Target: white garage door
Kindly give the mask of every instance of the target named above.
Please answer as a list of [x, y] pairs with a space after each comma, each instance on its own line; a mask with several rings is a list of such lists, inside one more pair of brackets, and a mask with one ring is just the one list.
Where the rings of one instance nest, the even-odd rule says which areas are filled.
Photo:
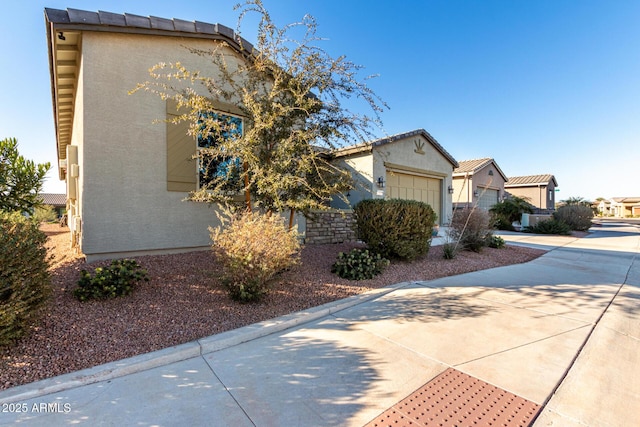
[[393, 198], [422, 201], [430, 205], [436, 214], [438, 219], [435, 221], [439, 222], [441, 215], [441, 180], [436, 178], [431, 178], [414, 175], [395, 172], [387, 172], [386, 182], [388, 198]]
[[494, 205], [498, 202], [498, 190], [487, 189], [479, 188], [480, 194], [478, 202], [478, 207], [483, 209], [488, 210]]

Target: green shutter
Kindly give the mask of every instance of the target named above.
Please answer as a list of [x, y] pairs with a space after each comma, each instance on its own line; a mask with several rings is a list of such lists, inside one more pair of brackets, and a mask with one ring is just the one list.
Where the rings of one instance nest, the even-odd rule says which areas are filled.
[[[189, 122], [182, 122], [175, 124], [167, 121], [166, 125], [167, 145], [167, 190], [171, 191], [188, 192], [197, 190], [197, 174], [196, 161], [193, 157], [196, 153], [196, 144], [194, 138], [187, 134], [189, 127]], [[177, 116], [177, 110], [175, 101], [168, 100], [167, 105], [167, 120]]]

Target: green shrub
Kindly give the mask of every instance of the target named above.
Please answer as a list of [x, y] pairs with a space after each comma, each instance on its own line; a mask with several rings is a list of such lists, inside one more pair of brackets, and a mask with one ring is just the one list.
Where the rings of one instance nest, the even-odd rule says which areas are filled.
[[57, 219], [57, 215], [55, 210], [53, 206], [49, 205], [43, 205], [35, 208], [33, 216], [34, 220], [38, 223], [47, 222], [55, 222]]
[[31, 325], [36, 321], [51, 292], [49, 268], [49, 260], [45, 245], [46, 235], [39, 230], [37, 223], [16, 213], [10, 214], [0, 212], [0, 346], [8, 345], [23, 336]]
[[298, 262], [300, 249], [297, 232], [293, 230], [287, 230], [281, 217], [277, 215], [262, 214], [258, 212], [243, 212], [239, 214], [226, 213], [222, 215], [223, 225], [214, 229], [210, 228], [213, 244], [212, 248], [222, 267], [222, 282], [227, 288], [231, 297], [236, 300], [246, 302], [259, 300], [268, 290], [268, 284], [277, 274], [291, 267]]
[[561, 207], [553, 214], [553, 218], [558, 221], [561, 221], [567, 224], [572, 230], [582, 231], [586, 231], [592, 226], [593, 212], [590, 206], [580, 205], [566, 205]]
[[382, 272], [389, 264], [389, 261], [378, 254], [371, 253], [366, 249], [360, 249], [356, 248], [347, 253], [339, 252], [337, 260], [333, 265], [331, 271], [341, 277], [351, 280], [362, 280], [371, 279]]
[[513, 231], [514, 229], [512, 225], [513, 222], [520, 222], [523, 213], [533, 213], [533, 206], [528, 202], [528, 198], [523, 198], [515, 196], [511, 196], [492, 206], [489, 211], [493, 217], [492, 222], [495, 228], [502, 230], [508, 230]]
[[96, 268], [93, 276], [85, 270], [81, 270], [81, 277], [78, 282], [78, 286], [73, 293], [75, 297], [82, 301], [90, 299], [105, 299], [128, 295], [133, 291], [136, 284], [141, 280], [148, 281], [147, 271], [143, 269], [135, 260], [125, 259], [121, 260], [115, 260], [111, 262], [110, 266], [104, 268], [100, 267]]
[[436, 215], [430, 205], [417, 201], [393, 199], [388, 200], [378, 199], [367, 199], [359, 202], [354, 208], [354, 215], [357, 227], [358, 238], [364, 242], [372, 252], [380, 254], [384, 258], [397, 258], [411, 260], [427, 254], [430, 247]]
[[448, 242], [450, 243], [445, 243], [443, 246], [443, 257], [446, 259], [453, 259], [456, 257], [457, 253], [457, 245], [454, 243]]
[[487, 245], [488, 247], [493, 248], [500, 249], [505, 247], [506, 243], [504, 239], [499, 236], [492, 235], [488, 237], [487, 241]]
[[490, 220], [490, 216], [485, 210], [474, 208], [464, 208], [462, 209], [456, 209], [453, 214], [448, 232], [450, 239], [457, 243], [458, 246], [466, 250], [470, 250], [476, 252], [480, 252], [483, 247], [487, 245], [487, 237], [491, 235]]
[[496, 229], [500, 230], [515, 231], [515, 227], [512, 224], [512, 222], [510, 222], [506, 219], [504, 217], [493, 214], [492, 213], [491, 222], [491, 226]]
[[550, 234], [571, 235], [571, 228], [565, 223], [561, 221], [554, 219], [547, 219], [539, 222], [533, 226], [527, 227], [523, 231], [533, 233], [540, 234]]

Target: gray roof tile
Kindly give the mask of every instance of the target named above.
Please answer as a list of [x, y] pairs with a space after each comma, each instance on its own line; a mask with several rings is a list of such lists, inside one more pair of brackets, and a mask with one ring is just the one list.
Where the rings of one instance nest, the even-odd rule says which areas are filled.
[[69, 18], [69, 22], [72, 23], [95, 24], [101, 24], [99, 16], [97, 12], [91, 12], [87, 11], [68, 8], [67, 10]]
[[127, 24], [124, 16], [120, 14], [111, 13], [111, 12], [98, 11], [98, 13], [101, 24], [105, 25], [122, 26], [126, 26]]
[[150, 16], [150, 20], [151, 28], [170, 31], [174, 31], [174, 27], [173, 22], [171, 19], [162, 18], [153, 16]]
[[175, 30], [178, 31], [195, 33], [196, 32], [195, 23], [190, 21], [187, 21], [179, 19], [173, 19], [174, 25]]
[[200, 33], [209, 34], [215, 34], [216, 32], [216, 28], [215, 24], [206, 23], [198, 21], [195, 21], [195, 24], [196, 32]]
[[151, 26], [149, 18], [137, 15], [125, 13], [124, 16], [128, 27], [147, 28], [151, 28]]

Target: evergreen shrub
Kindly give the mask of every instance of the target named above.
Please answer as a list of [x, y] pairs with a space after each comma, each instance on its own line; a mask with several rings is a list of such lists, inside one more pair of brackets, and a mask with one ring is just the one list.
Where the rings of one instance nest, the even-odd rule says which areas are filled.
[[81, 301], [92, 299], [105, 299], [128, 295], [133, 292], [135, 286], [140, 280], [149, 281], [147, 271], [140, 266], [137, 261], [128, 259], [123, 259], [119, 260], [113, 260], [109, 266], [104, 268], [100, 267], [96, 268], [93, 276], [85, 270], [81, 270], [81, 277], [78, 282], [78, 286], [73, 292], [75, 297]]
[[362, 280], [371, 279], [382, 272], [389, 265], [389, 261], [378, 254], [374, 254], [365, 249], [354, 248], [350, 252], [346, 253], [340, 252], [338, 255], [337, 260], [333, 265], [331, 271], [341, 277], [351, 280]]
[[36, 222], [17, 213], [12, 214], [0, 212], [0, 346], [10, 345], [25, 334], [30, 326], [35, 323], [51, 292], [49, 268], [49, 259], [45, 245], [47, 237], [44, 233], [40, 231]]
[[432, 238], [432, 232], [436, 218], [436, 214], [428, 204], [418, 201], [394, 199], [367, 199], [359, 202], [354, 208], [354, 215], [357, 227], [358, 238], [363, 241], [372, 252], [379, 254], [384, 258], [396, 258], [408, 260], [413, 260], [428, 253]]
[[526, 232], [540, 234], [548, 234], [571, 235], [571, 227], [562, 221], [561, 221], [552, 218], [550, 219], [543, 220], [532, 226], [527, 227], [523, 230]]

